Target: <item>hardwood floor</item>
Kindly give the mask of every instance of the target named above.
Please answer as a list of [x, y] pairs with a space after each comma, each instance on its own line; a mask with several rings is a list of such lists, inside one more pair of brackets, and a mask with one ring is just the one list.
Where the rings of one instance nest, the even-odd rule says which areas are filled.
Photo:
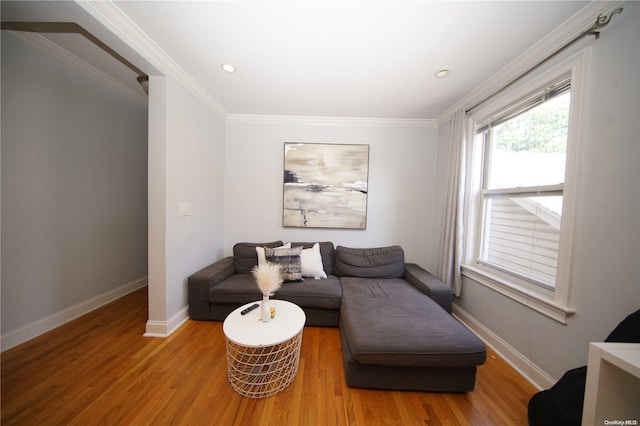
[[17, 347], [3, 352], [1, 358], [1, 421], [3, 425], [239, 425], [527, 425], [526, 406], [536, 389], [490, 350], [485, 364], [478, 369], [476, 389], [469, 394], [452, 394], [366, 390], [347, 387], [344, 378], [338, 328], [307, 327], [304, 331], [298, 375], [289, 387], [275, 396], [258, 400], [243, 398], [231, 389], [226, 374], [225, 342], [221, 322], [189, 321], [167, 339], [143, 338], [147, 318], [146, 289], [142, 289]]

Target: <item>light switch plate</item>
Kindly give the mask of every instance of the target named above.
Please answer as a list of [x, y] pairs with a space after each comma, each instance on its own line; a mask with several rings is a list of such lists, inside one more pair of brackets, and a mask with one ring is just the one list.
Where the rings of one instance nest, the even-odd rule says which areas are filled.
[[190, 216], [191, 214], [191, 203], [179, 203], [179, 216]]

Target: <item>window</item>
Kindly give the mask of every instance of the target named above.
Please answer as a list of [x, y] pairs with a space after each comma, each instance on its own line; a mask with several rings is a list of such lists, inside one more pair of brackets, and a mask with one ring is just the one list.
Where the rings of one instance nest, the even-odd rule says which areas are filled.
[[475, 137], [470, 139], [465, 210], [465, 245], [462, 274], [471, 279], [560, 322], [567, 323], [567, 317], [575, 312], [568, 304], [571, 291], [571, 264], [578, 160], [583, 70], [589, 51], [584, 50], [569, 59], [481, 108], [470, 116], [475, 129]]
[[484, 155], [482, 167], [482, 219], [480, 245], [478, 252], [478, 263], [548, 289], [555, 289], [560, 236], [569, 120], [571, 79], [569, 75], [500, 111], [478, 130], [476, 143], [482, 146]]

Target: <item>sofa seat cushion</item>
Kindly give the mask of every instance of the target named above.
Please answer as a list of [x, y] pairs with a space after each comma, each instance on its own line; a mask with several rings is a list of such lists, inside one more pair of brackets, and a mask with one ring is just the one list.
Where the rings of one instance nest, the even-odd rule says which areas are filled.
[[252, 274], [234, 274], [225, 280], [210, 288], [209, 293], [209, 302], [216, 303], [237, 304], [239, 305], [262, 299], [262, 294]]
[[[271, 298], [286, 300], [303, 307], [329, 309], [340, 309], [342, 292], [338, 277], [330, 275], [325, 279], [307, 279], [301, 282], [285, 282], [275, 293]], [[262, 294], [258, 288], [254, 278], [251, 274], [235, 274], [211, 288], [209, 292], [209, 302], [214, 303], [232, 304], [239, 305], [262, 299]]]
[[340, 309], [342, 295], [342, 291], [339, 279], [333, 275], [329, 275], [325, 278], [317, 279], [307, 278], [302, 282], [285, 282], [275, 294], [272, 298], [286, 300], [292, 302], [301, 307], [331, 309]]
[[468, 367], [480, 365], [486, 360], [486, 346], [472, 333], [444, 310], [434, 301], [403, 279], [381, 279], [341, 277], [343, 295], [341, 309], [341, 327], [351, 348], [353, 359], [362, 364], [397, 366], [452, 367]]

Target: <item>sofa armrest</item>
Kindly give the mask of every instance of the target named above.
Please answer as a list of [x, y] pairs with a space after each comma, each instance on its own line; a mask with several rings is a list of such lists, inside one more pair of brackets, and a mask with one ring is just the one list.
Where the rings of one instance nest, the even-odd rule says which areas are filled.
[[426, 270], [418, 265], [413, 263], [406, 263], [405, 268], [404, 279], [412, 284], [422, 292], [430, 297], [440, 305], [446, 311], [451, 314], [452, 310], [452, 289]]
[[193, 319], [210, 320], [210, 311], [209, 292], [210, 288], [228, 278], [235, 273], [234, 262], [233, 256], [221, 259], [193, 274], [188, 279], [188, 288], [189, 316]]

